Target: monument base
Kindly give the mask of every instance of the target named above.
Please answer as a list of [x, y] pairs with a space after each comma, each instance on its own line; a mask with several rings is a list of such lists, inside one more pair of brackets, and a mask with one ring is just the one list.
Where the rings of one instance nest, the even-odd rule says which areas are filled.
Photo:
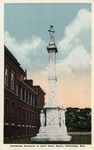
[[45, 126], [47, 127], [40, 128], [40, 130], [36, 137], [32, 137], [31, 140], [32, 141], [40, 142], [51, 141], [70, 141], [71, 140], [71, 136], [67, 135], [66, 129], [66, 125], [64, 129], [63, 127], [63, 131], [59, 126]]
[[53, 142], [61, 141], [59, 142], [64, 141], [70, 141], [71, 139], [71, 137], [69, 136], [61, 137], [57, 137], [59, 138], [52, 136], [54, 137], [48, 137], [50, 138], [44, 137], [46, 138], [40, 137], [35, 137], [31, 138], [31, 141], [34, 142], [52, 142], [55, 141]]
[[65, 123], [65, 109], [61, 109], [58, 107], [54, 105], [50, 106], [48, 105], [47, 104], [45, 108], [46, 110], [46, 126], [44, 126], [42, 125], [39, 130], [39, 132], [36, 137], [32, 137], [31, 140], [32, 141], [40, 142], [55, 141], [69, 141], [73, 138], [67, 134], [67, 129]]

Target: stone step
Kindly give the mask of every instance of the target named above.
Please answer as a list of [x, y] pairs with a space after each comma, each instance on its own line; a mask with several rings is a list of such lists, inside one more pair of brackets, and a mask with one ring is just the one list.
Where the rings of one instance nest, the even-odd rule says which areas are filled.
[[44, 142], [45, 141], [70, 141], [72, 139], [71, 136], [67, 135], [66, 136], [62, 136], [62, 138], [59, 134], [59, 137], [55, 136], [50, 136], [46, 137], [48, 136], [40, 137], [42, 136], [36, 137], [38, 136], [31, 138], [31, 141], [36, 141], [36, 142], [40, 141]]

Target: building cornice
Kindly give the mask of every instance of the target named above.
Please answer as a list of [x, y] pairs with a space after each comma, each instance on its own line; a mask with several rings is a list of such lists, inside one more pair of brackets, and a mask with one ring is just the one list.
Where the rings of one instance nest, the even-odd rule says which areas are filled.
[[24, 74], [26, 72], [21, 68], [20, 64], [13, 54], [12, 54], [8, 48], [4, 45], [4, 48], [5, 52], [13, 61], [19, 68]]

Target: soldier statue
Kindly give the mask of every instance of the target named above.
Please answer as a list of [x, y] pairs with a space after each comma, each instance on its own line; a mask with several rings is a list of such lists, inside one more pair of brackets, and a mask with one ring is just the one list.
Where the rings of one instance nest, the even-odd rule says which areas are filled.
[[50, 43], [54, 43], [54, 32], [55, 32], [53, 28], [53, 25], [50, 25], [50, 29], [48, 31], [50, 35], [51, 41]]

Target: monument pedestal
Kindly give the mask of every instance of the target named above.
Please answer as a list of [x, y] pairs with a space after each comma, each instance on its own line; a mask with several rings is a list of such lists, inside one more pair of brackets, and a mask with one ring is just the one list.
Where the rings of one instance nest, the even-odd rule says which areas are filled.
[[71, 140], [71, 136], [68, 135], [63, 132], [60, 128], [61, 127], [55, 126], [49, 126], [51, 127], [45, 126], [47, 127], [43, 127], [45, 128], [39, 132], [36, 137], [32, 137], [31, 140], [32, 141], [37, 141], [35, 142], [42, 141], [40, 142], [51, 141], [70, 141]]
[[38, 133], [36, 137], [32, 137], [31, 140], [32, 141], [37, 141], [35, 142], [42, 141], [40, 142], [49, 141], [69, 141], [71, 140], [71, 136], [67, 135], [67, 130], [65, 125], [61, 126], [60, 126], [59, 122], [60, 124], [59, 118], [60, 120], [59, 112], [60, 110], [59, 109], [61, 108], [57, 107], [49, 107], [45, 108], [46, 110], [46, 126], [44, 127], [40, 127], [39, 133]]

